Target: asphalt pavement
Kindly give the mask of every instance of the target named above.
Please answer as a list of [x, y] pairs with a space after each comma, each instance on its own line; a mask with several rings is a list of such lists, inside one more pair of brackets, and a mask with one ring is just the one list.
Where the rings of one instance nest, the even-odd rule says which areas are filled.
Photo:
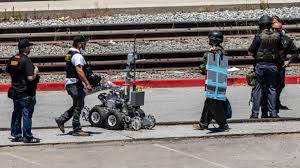
[[[196, 130], [190, 125], [172, 125], [168, 126], [164, 125], [154, 127], [154, 129], [150, 130], [141, 130], [137, 131], [125, 130], [108, 130], [100, 128], [90, 127], [83, 128], [83, 130], [89, 132], [90, 136], [83, 137], [73, 136], [68, 133], [73, 130], [68, 128], [66, 133], [61, 133], [58, 128], [46, 129], [34, 129], [33, 132], [34, 136], [41, 139], [41, 143], [35, 144], [31, 144], [33, 145], [63, 144], [90, 143], [102, 143], [119, 141], [126, 142], [149, 140], [172, 139], [204, 138], [216, 137], [229, 136], [262, 135], [285, 134], [289, 134], [300, 133], [300, 121], [291, 121], [285, 122], [279, 121], [281, 122], [268, 122], [246, 123], [234, 123], [230, 124], [230, 131], [224, 131], [214, 127], [218, 125], [210, 125], [209, 130]], [[11, 146], [17, 146], [30, 145], [30, 144], [25, 144], [22, 142], [11, 142], [9, 138], [10, 138], [10, 131], [0, 131], [0, 147]]]
[[[91, 134], [87, 137], [76, 137], [68, 134], [72, 129], [67, 127], [66, 134], [61, 133], [58, 128], [42, 129], [32, 129], [34, 136], [41, 138], [41, 143], [35, 144], [25, 144], [21, 142], [10, 142], [10, 130], [0, 130], [0, 157], [1, 167], [10, 168], [53, 168], [67, 167], [78, 168], [86, 167], [91, 168], [101, 167], [110, 168], [136, 168], [145, 167], [150, 168], [154, 167], [169, 168], [192, 168], [196, 167], [217, 168], [251, 168], [255, 167], [274, 168], [300, 168], [299, 154], [300, 126], [300, 121], [278, 121], [274, 122], [230, 123], [230, 130], [226, 132], [216, 129], [217, 125], [210, 125], [209, 130], [196, 130], [190, 125], [158, 125], [152, 130], [141, 130], [137, 131], [123, 130], [115, 131], [92, 127], [84, 127], [83, 129]], [[199, 119], [205, 97], [203, 91], [203, 86], [193, 88], [174, 88], [146, 89], [146, 100], [144, 108], [145, 112], [154, 114], [159, 122], [180, 121], [193, 121]], [[33, 119], [33, 125], [41, 127], [55, 126], [53, 119], [59, 115], [71, 105], [71, 100], [66, 92], [38, 92], [38, 102]], [[244, 86], [231, 86], [228, 90], [228, 96], [233, 108], [233, 119], [248, 119], [250, 108], [248, 104], [251, 88]], [[284, 91], [282, 98], [283, 104], [288, 105], [292, 110], [279, 112], [282, 117], [300, 117], [298, 111], [300, 85], [288, 85]], [[6, 98], [6, 93], [0, 93], [0, 99], [1, 113], [0, 128], [9, 128], [10, 118], [12, 107], [12, 101]], [[86, 104], [91, 107], [98, 103], [97, 94], [86, 97]]]
[[[188, 87], [186, 88], [152, 88], [146, 89], [145, 106], [142, 107], [147, 114], [153, 114], [156, 118], [158, 122], [196, 121], [199, 120], [205, 100], [203, 87]], [[65, 91], [54, 91], [50, 92], [38, 92], [37, 97], [37, 103], [33, 117], [33, 127], [51, 127], [55, 126], [54, 118], [60, 115], [71, 106], [72, 102], [70, 96], [69, 97]], [[249, 119], [251, 107], [249, 105], [250, 94], [251, 88], [247, 86], [230, 86], [228, 89], [228, 97], [231, 103], [233, 110], [233, 119]], [[286, 117], [300, 117], [299, 108], [300, 110], [300, 85], [287, 85], [282, 94], [282, 103], [292, 109], [290, 110], [281, 111], [279, 116]], [[5, 93], [0, 93], [0, 107], [1, 111], [0, 124], [0, 128], [10, 128], [10, 121], [13, 108], [12, 100], [8, 99]], [[97, 97], [97, 93], [89, 96], [85, 99], [86, 105], [91, 108], [95, 105], [100, 103]], [[87, 125], [90, 123], [82, 120], [82, 124]], [[71, 121], [65, 125], [71, 125]]]
[[63, 168], [67, 167], [78, 168], [97, 168], [101, 167], [110, 168], [171, 168], [238, 168], [300, 168], [300, 148], [299, 144], [300, 138], [300, 134], [294, 134], [290, 135], [254, 136], [249, 136], [237, 138], [227, 138], [193, 139], [177, 141], [151, 141], [129, 142], [117, 142], [97, 144], [58, 145], [15, 147], [0, 148], [0, 157], [1, 167], [10, 168]]

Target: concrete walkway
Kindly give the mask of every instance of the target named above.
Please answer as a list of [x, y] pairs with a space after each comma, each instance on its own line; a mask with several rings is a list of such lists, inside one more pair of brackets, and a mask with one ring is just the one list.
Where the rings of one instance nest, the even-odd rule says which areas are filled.
[[[67, 1], [42, 1], [20, 2], [4, 2], [0, 3], [0, 12], [9, 11], [20, 11], [35, 12], [26, 14], [33, 15], [33, 13], [36, 17], [45, 16], [56, 16], [64, 14], [68, 14], [69, 16], [76, 15], [81, 12], [77, 9], [84, 10], [94, 10], [86, 13], [84, 15], [95, 14], [99, 11], [101, 15], [105, 14], [128, 13], [134, 14], [141, 13], [153, 13], [187, 11], [211, 11], [229, 9], [235, 10], [242, 9], [255, 9], [263, 7], [261, 4], [265, 4], [265, 7], [299, 6], [299, 0], [288, 0], [284, 1], [276, 0], [226, 0], [228, 1], [220, 0], [212, 0], [208, 1], [200, 0], [163, 0], [165, 1], [157, 0], [87, 0], [71, 0]], [[7, 15], [11, 15], [8, 12]]]
[[[294, 121], [263, 122], [249, 123], [231, 123], [229, 127], [233, 128], [228, 132], [217, 132], [193, 130], [192, 125], [172, 125], [168, 126], [164, 125], [156, 126], [154, 130], [126, 131], [114, 131], [98, 128], [84, 127], [84, 130], [91, 132], [91, 137], [74, 137], [70, 135], [61, 133], [57, 128], [53, 118], [59, 115], [71, 105], [71, 98], [64, 92], [38, 92], [38, 103], [33, 118], [33, 127], [56, 127], [51, 129], [33, 129], [34, 135], [42, 139], [42, 144], [80, 143], [104, 142], [119, 141], [170, 139], [175, 138], [199, 138], [210, 136], [232, 136], [264, 134], [293, 133], [300, 133], [300, 121]], [[158, 122], [194, 121], [199, 119], [205, 97], [203, 95], [203, 87], [190, 88], [170, 88], [146, 89], [146, 102], [143, 108], [146, 113], [155, 115]], [[233, 119], [248, 119], [250, 108], [248, 105], [250, 87], [242, 86], [230, 86], [228, 90], [228, 97], [232, 104], [233, 112]], [[287, 85], [282, 96], [283, 103], [289, 106], [292, 110], [279, 112], [282, 117], [300, 117], [299, 110], [299, 99], [300, 85]], [[7, 99], [6, 93], [0, 93], [0, 107], [1, 111], [0, 124], [0, 128], [9, 128], [12, 104], [11, 100]], [[10, 136], [10, 131], [0, 131], [0, 147], [6, 146], [23, 145], [23, 143], [13, 143], [8, 139]], [[86, 98], [86, 104], [91, 107], [100, 102], [97, 99], [97, 93]], [[65, 125], [70, 126], [71, 122], [69, 122]], [[81, 124], [88, 125], [87, 121]], [[69, 127], [66, 131], [72, 131]]]
[[[145, 104], [142, 108], [146, 114], [153, 114], [156, 118], [158, 122], [178, 122], [195, 121], [199, 120], [203, 107], [205, 98], [204, 93], [204, 87], [189, 87], [187, 88], [154, 88], [145, 90]], [[70, 107], [73, 102], [66, 92], [59, 91], [57, 92], [38, 92], [37, 97], [37, 103], [33, 117], [33, 127], [51, 127], [55, 126], [54, 118], [60, 115]], [[233, 119], [248, 119], [250, 115], [251, 107], [249, 103], [251, 87], [245, 86], [230, 86], [228, 89], [227, 95], [231, 103], [233, 110]], [[282, 94], [282, 103], [292, 109], [279, 112], [281, 117], [295, 117], [300, 118], [299, 108], [300, 110], [300, 85], [287, 85]], [[12, 100], [8, 99], [6, 93], [0, 93], [0, 110], [1, 114], [0, 121], [0, 128], [10, 128], [10, 122], [13, 104]], [[100, 102], [97, 97], [97, 93], [86, 97], [85, 101], [86, 105], [91, 108], [95, 105], [99, 104]], [[89, 122], [82, 121], [82, 124], [89, 125]], [[71, 121], [66, 124], [70, 127]]]
[[[207, 137], [230, 136], [259, 135], [264, 135], [286, 133], [300, 133], [300, 122], [294, 121], [289, 122], [277, 122], [255, 123], [240, 123], [230, 124], [231, 130], [228, 132], [214, 132], [218, 130], [210, 126], [210, 130], [194, 130], [191, 125], [184, 125], [162, 126], [157, 126], [152, 130], [128, 131], [129, 130], [117, 131], [107, 130], [99, 128], [84, 128], [85, 131], [89, 131], [92, 135], [88, 137], [75, 137], [67, 134], [63, 134], [57, 129], [37, 129], [33, 130], [34, 135], [42, 139], [40, 143], [35, 145], [56, 144], [62, 144], [83, 143], [87, 143], [121, 141], [144, 140], [176, 139], [185, 138], [203, 138]], [[27, 145], [21, 142], [15, 143], [9, 141], [10, 134], [9, 131], [0, 131], [0, 147], [25, 145]]]
[[[36, 11], [43, 10], [61, 10], [84, 9], [99, 9], [103, 8], [107, 9], [116, 8], [134, 8], [157, 7], [174, 7], [195, 6], [212, 6], [219, 5], [217, 6], [232, 5], [246, 5], [259, 4], [265, 2], [272, 4], [279, 4], [284, 1], [278, 0], [226, 0], [228, 1], [220, 0], [212, 0], [208, 1], [200, 0], [184, 0], [186, 1], [178, 0], [119, 0], [69, 0], [67, 1], [46, 1], [12, 2], [2, 2], [0, 6], [1, 11], [5, 11], [3, 9], [11, 10], [14, 8], [15, 11], [32, 11], [34, 8]], [[299, 0], [287, 0], [283, 3], [299, 3]]]
[[59, 145], [21, 146], [0, 148], [0, 157], [1, 167], [6, 168], [200, 168], [294, 168], [300, 168], [300, 147], [299, 142], [300, 138], [300, 134], [280, 134], [282, 135], [258, 136], [231, 137], [202, 139], [197, 138], [182, 140], [166, 140], [127, 142], [119, 142], [103, 143]]

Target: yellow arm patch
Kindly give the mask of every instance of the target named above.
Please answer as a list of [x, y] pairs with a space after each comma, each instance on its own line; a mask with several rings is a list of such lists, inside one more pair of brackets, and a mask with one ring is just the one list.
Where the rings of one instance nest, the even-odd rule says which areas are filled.
[[65, 61], [71, 61], [71, 55], [70, 54], [66, 54], [65, 57]]
[[19, 62], [17, 61], [12, 61], [11, 60], [10, 65], [14, 66], [18, 66]]

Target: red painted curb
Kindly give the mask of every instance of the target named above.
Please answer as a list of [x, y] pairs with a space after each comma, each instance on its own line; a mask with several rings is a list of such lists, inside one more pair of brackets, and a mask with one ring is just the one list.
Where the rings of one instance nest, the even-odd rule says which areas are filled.
[[[137, 85], [143, 87], [155, 88], [180, 87], [191, 87], [204, 86], [205, 80], [204, 78], [182, 78], [178, 79], [164, 79], [144, 80], [137, 80]], [[38, 83], [38, 91], [57, 91], [64, 90], [64, 83], [62, 82], [46, 82], [42, 83]], [[243, 76], [239, 77], [228, 78], [228, 85], [231, 85], [246, 84], [246, 78]], [[286, 84], [300, 84], [300, 75], [288, 75], [290, 76], [286, 76], [285, 81]], [[1, 84], [0, 85], [0, 92], [7, 92], [8, 88], [12, 85], [8, 83], [3, 83]], [[125, 81], [119, 80], [116, 80], [112, 82], [118, 85], [123, 85]]]
[[285, 79], [285, 83], [288, 84], [300, 84], [300, 75], [288, 75], [290, 76], [286, 76]]

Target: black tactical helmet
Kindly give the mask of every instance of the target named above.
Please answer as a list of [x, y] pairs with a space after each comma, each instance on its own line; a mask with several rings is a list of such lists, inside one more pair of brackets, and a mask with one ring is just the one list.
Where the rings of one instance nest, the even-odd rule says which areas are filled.
[[264, 15], [260, 17], [259, 21], [258, 25], [259, 23], [259, 26], [271, 26], [272, 24], [272, 17], [271, 17], [267, 15]]
[[20, 50], [33, 45], [34, 44], [30, 43], [31, 42], [27, 39], [21, 39], [18, 43], [18, 49]]
[[208, 35], [209, 41], [209, 45], [217, 45], [222, 43], [223, 41], [223, 37], [224, 39], [223, 33], [218, 31], [211, 31]]
[[75, 36], [73, 39], [73, 44], [84, 43], [86, 43], [88, 41], [87, 38], [82, 35], [77, 35], [79, 36]]
[[73, 46], [75, 47], [80, 43], [84, 45], [81, 45], [81, 49], [84, 50], [85, 50], [86, 44], [88, 41], [88, 39], [82, 35], [77, 35], [79, 36], [75, 36], [73, 39]]

